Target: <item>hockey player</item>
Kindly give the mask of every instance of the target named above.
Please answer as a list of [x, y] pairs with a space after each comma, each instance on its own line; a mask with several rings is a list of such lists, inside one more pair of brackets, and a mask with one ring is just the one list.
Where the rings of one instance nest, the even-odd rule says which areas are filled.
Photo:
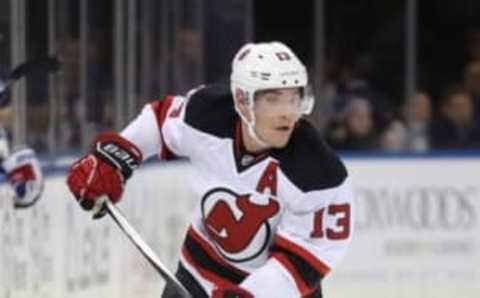
[[[27, 147], [19, 148], [12, 153], [10, 151], [8, 137], [6, 130], [0, 123], [0, 180], [6, 180], [13, 191], [13, 206], [16, 208], [26, 208], [31, 206], [39, 200], [44, 190], [44, 180], [38, 159], [33, 149]], [[0, 112], [4, 109], [8, 109], [9, 103], [8, 84], [0, 80]]]
[[11, 106], [10, 87], [18, 80], [33, 73], [45, 74], [58, 71], [60, 66], [60, 63], [55, 56], [49, 56], [28, 60], [18, 65], [4, 77], [0, 78], [0, 114], [8, 119], [0, 119], [0, 173], [2, 179], [6, 178], [14, 193], [13, 202], [15, 208], [25, 208], [31, 206], [40, 199], [44, 189], [44, 180], [39, 161], [34, 150], [26, 146], [15, 148], [14, 152], [10, 152], [8, 137], [6, 130], [3, 125], [11, 119]]
[[[120, 133], [101, 133], [95, 141], [92, 151], [73, 165], [67, 179], [68, 186], [84, 209], [91, 210], [100, 196], [106, 193], [113, 203], [120, 200], [125, 183], [142, 161], [157, 154], [164, 160], [174, 156], [185, 156], [189, 158], [194, 170], [192, 186], [198, 202], [182, 248], [176, 276], [194, 297], [321, 297], [321, 281], [337, 264], [345, 254], [353, 232], [353, 197], [350, 179], [343, 164], [319, 137], [317, 131], [301, 115], [311, 113], [313, 99], [307, 89], [308, 78], [305, 67], [287, 46], [278, 42], [247, 44], [238, 51], [233, 60], [230, 86], [217, 85], [205, 86], [192, 90], [185, 96], [170, 96], [147, 104], [137, 118]], [[168, 285], [162, 297], [177, 297]]]

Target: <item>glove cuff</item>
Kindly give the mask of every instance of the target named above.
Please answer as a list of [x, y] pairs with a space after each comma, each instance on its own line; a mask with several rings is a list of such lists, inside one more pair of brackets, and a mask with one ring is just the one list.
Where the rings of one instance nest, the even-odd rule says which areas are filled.
[[106, 132], [98, 135], [94, 143], [93, 154], [110, 165], [120, 170], [125, 180], [127, 180], [132, 174], [134, 169], [136, 169], [141, 163], [143, 159], [143, 155], [136, 145], [116, 133]]

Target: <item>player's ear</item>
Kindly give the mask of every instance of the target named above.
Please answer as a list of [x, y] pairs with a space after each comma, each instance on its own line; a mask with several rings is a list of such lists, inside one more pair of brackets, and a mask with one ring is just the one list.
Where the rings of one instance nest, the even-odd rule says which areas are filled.
[[247, 95], [244, 90], [238, 89], [237, 89], [233, 98], [235, 105], [237, 109], [237, 112], [241, 113], [243, 116], [250, 120], [251, 115], [249, 114], [251, 113], [249, 103], [248, 105], [248, 100]]
[[239, 89], [236, 89], [234, 94], [233, 98], [235, 105], [240, 113], [241, 113], [245, 116], [249, 114], [248, 112], [249, 110], [248, 99], [246, 94], [243, 90]]
[[234, 101], [237, 106], [243, 105], [247, 105], [247, 99], [246, 95], [244, 91], [238, 88], [235, 90], [234, 97]]

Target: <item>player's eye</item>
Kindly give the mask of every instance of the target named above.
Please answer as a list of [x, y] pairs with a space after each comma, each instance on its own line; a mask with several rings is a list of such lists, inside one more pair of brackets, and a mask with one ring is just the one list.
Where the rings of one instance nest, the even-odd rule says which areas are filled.
[[265, 97], [265, 101], [269, 103], [274, 104], [278, 103], [280, 101], [279, 97], [272, 94], [273, 95], [268, 95]]

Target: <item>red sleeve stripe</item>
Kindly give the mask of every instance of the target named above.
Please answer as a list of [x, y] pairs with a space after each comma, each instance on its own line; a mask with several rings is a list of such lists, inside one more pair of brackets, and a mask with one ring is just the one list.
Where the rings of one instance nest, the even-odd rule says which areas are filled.
[[319, 272], [324, 276], [330, 272], [331, 268], [322, 261], [302, 247], [283, 237], [278, 234], [275, 238], [275, 242], [278, 246], [283, 248], [294, 254], [299, 256], [308, 262]]
[[241, 150], [240, 145], [242, 141], [241, 128], [241, 120], [238, 120], [235, 125], [235, 138], [234, 142], [235, 148], [235, 155], [238, 157], [242, 156], [241, 155]]
[[162, 143], [162, 148], [160, 158], [164, 160], [174, 157], [174, 155], [170, 149], [167, 146], [164, 140], [162, 129], [163, 126], [168, 114], [168, 112], [173, 103], [174, 96], [169, 95], [165, 97], [162, 101], [158, 100], [151, 102], [151, 105], [155, 114], [158, 126], [160, 130], [160, 135]]
[[295, 267], [289, 260], [286, 256], [281, 253], [275, 252], [271, 256], [276, 259], [290, 274], [293, 278], [298, 290], [302, 296], [303, 297], [305, 297], [311, 294], [316, 289], [313, 289], [309, 288], [302, 277], [298, 272]]

